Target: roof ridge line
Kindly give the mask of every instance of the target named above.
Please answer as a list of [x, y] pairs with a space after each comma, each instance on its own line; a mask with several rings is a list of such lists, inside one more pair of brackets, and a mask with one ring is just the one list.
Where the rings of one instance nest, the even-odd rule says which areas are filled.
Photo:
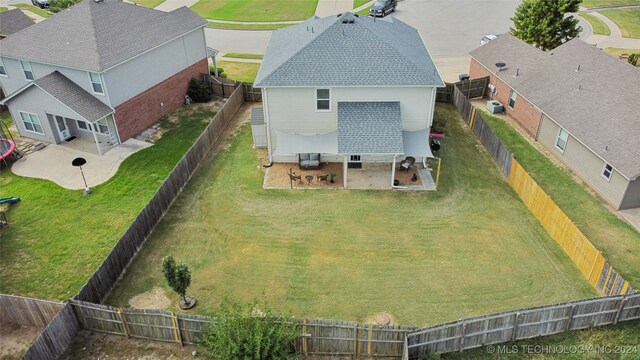
[[[317, 40], [319, 36], [337, 23], [337, 19], [342, 18], [342, 13], [340, 16], [336, 16], [333, 23], [320, 32], [310, 41], [291, 55], [277, 67], [271, 71], [268, 75], [263, 78], [261, 82], [265, 81], [273, 74], [278, 70], [288, 63], [291, 59]], [[291, 26], [293, 27], [297, 26], [301, 26], [304, 22]], [[319, 17], [313, 20], [325, 19]], [[312, 16], [313, 17], [316, 15]]]

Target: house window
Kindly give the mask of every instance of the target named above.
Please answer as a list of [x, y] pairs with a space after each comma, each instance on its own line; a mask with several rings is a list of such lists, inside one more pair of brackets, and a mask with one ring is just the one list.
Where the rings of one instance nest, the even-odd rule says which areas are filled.
[[30, 62], [21, 60], [19, 61], [24, 74], [26, 80], [32, 81], [35, 79], [34, 76], [31, 66]]
[[7, 76], [6, 70], [3, 62], [1, 58], [0, 59], [0, 75]]
[[89, 72], [90, 81], [93, 89], [93, 92], [99, 94], [104, 94], [104, 92], [101, 78], [100, 74], [91, 72]]
[[330, 111], [331, 109], [331, 90], [329, 89], [316, 89], [316, 111]]
[[19, 112], [21, 119], [26, 130], [32, 132], [44, 135], [44, 132], [39, 118], [37, 114], [28, 113], [24, 112]]
[[513, 90], [511, 90], [509, 98], [509, 104], [508, 102], [509, 107], [514, 108], [517, 97], [517, 93]]
[[86, 122], [80, 120], [76, 120], [78, 128], [82, 130], [88, 131], [92, 131], [91, 130], [89, 126]]
[[109, 134], [109, 129], [107, 123], [106, 118], [103, 118], [93, 124], [94, 131], [103, 134]]
[[605, 179], [610, 180], [613, 172], [613, 170], [612, 166], [606, 163], [605, 164], [603, 170], [602, 175]]
[[560, 129], [557, 138], [555, 147], [562, 151], [563, 153], [565, 149], [567, 144], [568, 138], [568, 133], [565, 129], [561, 128]]

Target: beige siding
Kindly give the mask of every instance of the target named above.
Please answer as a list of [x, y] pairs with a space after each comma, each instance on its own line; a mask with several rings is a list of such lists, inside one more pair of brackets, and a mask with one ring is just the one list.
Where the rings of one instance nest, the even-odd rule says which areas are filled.
[[633, 181], [629, 182], [629, 184], [623, 199], [620, 206], [620, 209], [626, 209], [640, 207], [640, 178], [637, 178]]
[[559, 130], [559, 126], [551, 120], [544, 114], [540, 129], [538, 141], [543, 144], [546, 148], [572, 170], [605, 200], [617, 209], [620, 204], [628, 184], [628, 180], [615, 170], [615, 169], [609, 181], [601, 175], [605, 164], [604, 161], [570, 135], [565, 149], [564, 153], [555, 147], [556, 140]]
[[[277, 147], [277, 138], [274, 129], [292, 134], [301, 134], [306, 135], [330, 133], [337, 130], [337, 103], [344, 101], [399, 101], [400, 105], [403, 130], [412, 131], [425, 129], [431, 126], [432, 122], [434, 104], [432, 94], [435, 89], [426, 87], [418, 88], [401, 87], [403, 88], [385, 87], [372, 88], [362, 87], [340, 87], [332, 89], [331, 98], [332, 102], [330, 111], [315, 111], [315, 88], [273, 88], [263, 89], [268, 104], [265, 108], [268, 114], [264, 114], [268, 120], [271, 131], [272, 150]], [[274, 157], [274, 161], [289, 161], [294, 158], [286, 157]]]

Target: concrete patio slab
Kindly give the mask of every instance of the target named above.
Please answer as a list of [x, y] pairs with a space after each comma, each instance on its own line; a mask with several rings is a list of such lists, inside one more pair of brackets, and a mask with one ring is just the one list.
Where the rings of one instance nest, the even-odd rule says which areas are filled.
[[72, 160], [77, 157], [84, 157], [87, 162], [83, 169], [88, 186], [93, 187], [105, 182], [115, 174], [123, 160], [132, 154], [153, 144], [133, 139], [129, 139], [121, 145], [110, 150], [102, 156], [95, 154], [95, 143], [88, 141], [86, 145], [91, 152], [83, 151], [79, 141], [72, 147], [66, 144], [52, 144], [41, 150], [24, 157], [13, 164], [11, 169], [16, 175], [49, 180], [66, 189], [75, 190], [84, 189], [84, 184], [79, 169], [71, 165]]
[[640, 232], [640, 208], [632, 208], [634, 209], [619, 210], [618, 213], [630, 224], [639, 232]]

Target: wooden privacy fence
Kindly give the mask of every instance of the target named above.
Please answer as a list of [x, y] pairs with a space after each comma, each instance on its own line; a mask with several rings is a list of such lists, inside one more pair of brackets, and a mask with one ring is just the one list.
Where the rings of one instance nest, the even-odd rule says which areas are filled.
[[35, 341], [23, 356], [22, 360], [54, 360], [60, 357], [66, 350], [73, 340], [78, 330], [78, 324], [70, 303], [66, 303]]
[[242, 85], [244, 89], [244, 98], [245, 102], [258, 102], [262, 101], [262, 94], [260, 89], [254, 88], [252, 83], [242, 83]]
[[19, 296], [0, 294], [0, 322], [20, 325], [25, 326], [39, 327], [43, 328], [47, 326], [50, 322], [65, 305], [62, 303], [35, 299]]
[[409, 333], [407, 337], [408, 358], [413, 359], [430, 354], [436, 354], [467, 350], [483, 346], [555, 334], [571, 330], [576, 330], [599, 326], [615, 324], [621, 321], [640, 319], [640, 294], [625, 296], [606, 297], [524, 309], [460, 320], [449, 323], [426, 328]]
[[611, 295], [632, 293], [633, 289], [608, 263], [601, 253], [576, 226], [572, 221], [531, 177], [517, 161], [513, 159], [511, 172], [508, 178], [512, 187], [549, 233], [560, 245], [576, 265], [592, 286], [598, 290], [601, 295]]
[[238, 87], [195, 142], [176, 165], [151, 199], [134, 220], [124, 234], [116, 244], [100, 266], [89, 279], [76, 296], [80, 300], [99, 303], [104, 300], [139, 250], [148, 236], [198, 168], [203, 160], [212, 148], [219, 140], [243, 102], [243, 87]]
[[454, 95], [454, 88], [456, 88], [469, 99], [473, 98], [482, 97], [489, 82], [489, 77], [480, 78], [471, 80], [460, 81], [456, 83], [445, 83], [445, 86], [436, 90], [436, 102], [452, 103]]
[[512, 155], [506, 147], [481, 116], [481, 112], [476, 109], [457, 86], [453, 86], [453, 103], [463, 119], [469, 126], [472, 132], [477, 136], [484, 147], [494, 159], [511, 186], [544, 227], [554, 240], [561, 246], [592, 286], [604, 296], [626, 294], [634, 292], [631, 286], [610, 265], [599, 251], [560, 208], [528, 174]]
[[[170, 312], [163, 310], [145, 310], [126, 308], [118, 308], [85, 302], [71, 299], [70, 302], [78, 319], [83, 328], [117, 335], [183, 344], [194, 344], [215, 318]], [[296, 319], [301, 333], [295, 344], [296, 351], [301, 354], [318, 355], [345, 355], [392, 356], [398, 357], [402, 355], [405, 337], [408, 333], [417, 328], [404, 326], [379, 326], [345, 321]]]

